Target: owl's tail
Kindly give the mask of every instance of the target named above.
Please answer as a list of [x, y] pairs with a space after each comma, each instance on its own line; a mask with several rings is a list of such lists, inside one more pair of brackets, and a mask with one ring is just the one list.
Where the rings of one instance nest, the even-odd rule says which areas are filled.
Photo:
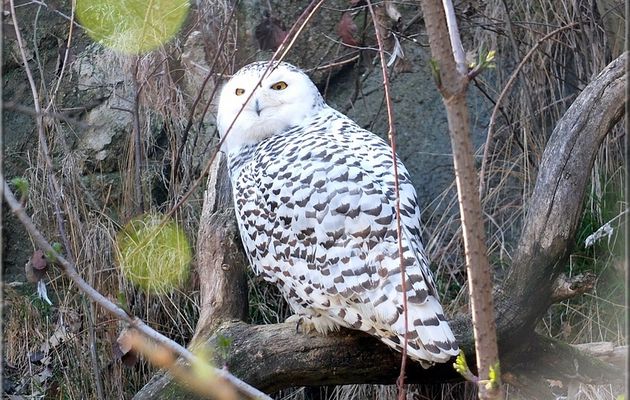
[[425, 369], [436, 363], [444, 363], [460, 352], [455, 338], [443, 313], [442, 305], [430, 294], [423, 304], [408, 303], [407, 326], [405, 330], [404, 311], [399, 313], [399, 317], [391, 326], [391, 330], [380, 338], [383, 342], [400, 351], [404, 343], [404, 332], [407, 331], [407, 353], [410, 358], [421, 363]]

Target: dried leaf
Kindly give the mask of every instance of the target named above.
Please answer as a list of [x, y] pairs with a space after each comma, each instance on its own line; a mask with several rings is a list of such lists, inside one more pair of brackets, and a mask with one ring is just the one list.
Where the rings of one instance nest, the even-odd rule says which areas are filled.
[[42, 351], [37, 351], [35, 352], [30, 354], [29, 357], [29, 361], [32, 363], [37, 363], [41, 362], [44, 358], [45, 357], [45, 353]]
[[255, 37], [261, 50], [269, 50], [274, 51], [278, 48], [285, 38], [287, 34], [286, 28], [282, 22], [282, 21], [277, 18], [272, 16], [266, 11], [262, 20], [255, 28]]
[[39, 270], [45, 270], [48, 266], [48, 262], [42, 250], [36, 250], [33, 254], [31, 258], [31, 263], [33, 268]]
[[42, 250], [38, 250], [33, 253], [33, 255], [25, 265], [25, 270], [26, 276], [28, 281], [32, 283], [37, 283], [41, 281], [44, 277], [48, 268], [49, 264]]
[[390, 55], [388, 66], [394, 65], [394, 72], [399, 73], [412, 72], [412, 64], [404, 55], [404, 50], [401, 43], [395, 35], [395, 33], [402, 21], [402, 15], [391, 2], [385, 2], [385, 5], [374, 6], [375, 25], [377, 30], [383, 41], [383, 49], [385, 53]]
[[45, 282], [43, 279], [39, 279], [37, 283], [37, 293], [39, 298], [45, 301], [48, 305], [52, 305], [52, 303], [47, 294], [47, 290]]
[[128, 367], [132, 367], [136, 364], [138, 360], [138, 356], [132, 349], [131, 340], [129, 340], [129, 335], [133, 335], [128, 329], [124, 329], [119, 335], [116, 341], [113, 345], [113, 350], [114, 358], [120, 359], [123, 364]]
[[344, 12], [336, 28], [337, 33], [341, 39], [342, 43], [351, 46], [357, 46], [358, 42], [355, 38], [358, 29], [354, 21], [350, 12]]
[[31, 259], [25, 265], [25, 272], [28, 282], [32, 283], [36, 283], [40, 281], [44, 276], [45, 274], [41, 271], [33, 268]]
[[392, 1], [385, 1], [385, 9], [388, 17], [393, 21], [395, 21], [395, 25], [397, 25], [401, 22], [402, 18], [402, 14], [398, 11], [396, 7]]

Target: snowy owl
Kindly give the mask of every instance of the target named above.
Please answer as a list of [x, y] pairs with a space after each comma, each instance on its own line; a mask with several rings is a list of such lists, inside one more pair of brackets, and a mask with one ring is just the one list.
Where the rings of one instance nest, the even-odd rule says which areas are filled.
[[[222, 88], [218, 109], [217, 122], [227, 156], [240, 235], [250, 263], [256, 273], [279, 288], [295, 314], [288, 319], [323, 333], [343, 327], [367, 332], [400, 352], [407, 332], [407, 354], [425, 367], [448, 360], [460, 351], [445, 317], [421, 241], [420, 214], [416, 193], [405, 167], [398, 161], [402, 255], [398, 243], [393, 162], [391, 149], [386, 142], [327, 105], [310, 78], [295, 66], [285, 63], [256, 62], [240, 69]], [[401, 263], [406, 269], [405, 286], [409, 321], [405, 327], [403, 303]]]

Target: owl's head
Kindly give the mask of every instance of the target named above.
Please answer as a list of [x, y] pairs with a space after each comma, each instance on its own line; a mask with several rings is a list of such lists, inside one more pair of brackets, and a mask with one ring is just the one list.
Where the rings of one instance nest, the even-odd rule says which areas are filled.
[[257, 62], [241, 68], [222, 88], [218, 109], [217, 119], [219, 132], [222, 138], [232, 125], [225, 142], [228, 151], [246, 144], [252, 144], [284, 131], [288, 128], [301, 124], [306, 119], [318, 113], [324, 105], [323, 99], [316, 87], [306, 74], [296, 67], [287, 63], [276, 63], [266, 72], [269, 62]]

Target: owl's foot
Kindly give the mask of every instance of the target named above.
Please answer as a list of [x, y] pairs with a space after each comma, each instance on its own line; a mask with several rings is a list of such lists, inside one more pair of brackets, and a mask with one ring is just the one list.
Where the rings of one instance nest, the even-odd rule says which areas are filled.
[[310, 334], [313, 330], [324, 335], [331, 331], [335, 331], [339, 329], [339, 324], [329, 317], [322, 315], [304, 315], [294, 314], [286, 319], [285, 322], [296, 323], [296, 333]]
[[295, 314], [288, 317], [284, 322], [295, 323], [296, 325], [296, 333], [300, 333], [300, 330], [304, 334], [308, 334], [313, 331], [317, 330], [315, 321], [314, 321], [312, 316]]

